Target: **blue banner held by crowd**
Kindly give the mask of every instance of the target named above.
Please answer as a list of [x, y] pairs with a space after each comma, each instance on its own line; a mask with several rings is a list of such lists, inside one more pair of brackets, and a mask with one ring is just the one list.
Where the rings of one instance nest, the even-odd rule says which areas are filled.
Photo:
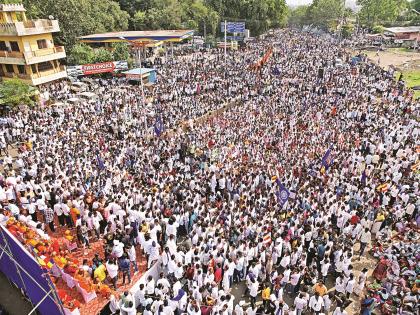
[[281, 206], [282, 208], [287, 201], [290, 195], [290, 193], [284, 185], [280, 183], [280, 182], [277, 178], [276, 182], [278, 186], [278, 189], [276, 193], [278, 200], [280, 204], [280, 208]]
[[367, 177], [365, 169], [362, 173], [361, 178], [361, 182], [363, 186], [366, 186], [367, 181]]
[[326, 170], [332, 165], [333, 161], [332, 155], [331, 152], [331, 148], [329, 148], [324, 155], [322, 159], [322, 165], [325, 169]]
[[105, 169], [105, 165], [103, 159], [101, 157], [99, 152], [97, 152], [97, 165], [99, 170], [103, 170]]
[[164, 131], [164, 127], [163, 122], [161, 116], [157, 116], [156, 119], [155, 126], [154, 124], [154, 129], [156, 136], [160, 137], [160, 136], [163, 132]]

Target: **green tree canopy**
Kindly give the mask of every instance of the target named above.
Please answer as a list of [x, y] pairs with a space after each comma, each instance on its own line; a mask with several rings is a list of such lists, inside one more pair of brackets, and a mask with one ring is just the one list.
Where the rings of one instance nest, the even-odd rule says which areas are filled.
[[74, 45], [68, 54], [68, 63], [74, 65], [78, 65], [92, 63], [94, 60], [94, 56], [95, 54], [93, 49], [89, 46], [83, 43], [79, 43], [75, 45]]
[[95, 50], [93, 62], [95, 63], [99, 63], [104, 62], [113, 61], [114, 58], [112, 53], [111, 51], [104, 48], [99, 48]]
[[33, 87], [19, 79], [10, 79], [4, 81], [0, 83], [0, 105], [5, 106], [30, 105], [34, 104], [33, 98], [36, 92], [36, 88]]
[[115, 43], [112, 45], [113, 53], [112, 51], [113, 59], [117, 61], [122, 60], [126, 61], [129, 59], [130, 55], [127, 43]]
[[58, 44], [64, 45], [69, 49], [77, 42], [77, 37], [93, 33], [112, 31], [127, 30], [129, 17], [127, 12], [121, 10], [117, 2], [110, 0], [103, 0], [99, 1], [91, 0], [39, 0], [35, 1], [29, 0], [23, 0], [27, 13], [30, 18], [47, 18], [51, 15], [59, 21], [60, 31], [55, 37]]
[[304, 6], [299, 6], [289, 11], [288, 20], [288, 24], [291, 26], [298, 26], [300, 27], [304, 25], [308, 24], [307, 13], [308, 15], [308, 10], [309, 6], [303, 5]]
[[314, 0], [307, 10], [307, 18], [310, 23], [322, 28], [327, 29], [332, 25], [338, 25], [337, 21], [344, 17], [346, 10], [345, 12], [344, 0]]
[[405, 0], [358, 0], [357, 3], [361, 6], [361, 10], [359, 14], [360, 19], [362, 23], [368, 26], [372, 26], [378, 24], [391, 23], [395, 22], [398, 18], [408, 6], [408, 2]]

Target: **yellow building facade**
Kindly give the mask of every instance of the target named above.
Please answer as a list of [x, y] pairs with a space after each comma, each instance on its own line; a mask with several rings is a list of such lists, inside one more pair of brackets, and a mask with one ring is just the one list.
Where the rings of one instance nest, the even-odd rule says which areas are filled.
[[52, 33], [60, 31], [58, 21], [53, 19], [27, 20], [23, 5], [19, 4], [0, 4], [0, 79], [5, 80], [12, 78], [18, 78], [32, 85], [38, 85], [67, 77], [65, 66], [61, 65], [59, 60], [66, 57], [64, 46], [55, 46], [52, 37]]

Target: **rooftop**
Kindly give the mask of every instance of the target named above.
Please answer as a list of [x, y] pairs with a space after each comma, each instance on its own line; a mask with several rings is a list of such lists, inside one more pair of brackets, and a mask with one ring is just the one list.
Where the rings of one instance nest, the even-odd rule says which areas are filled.
[[394, 27], [386, 28], [383, 30], [393, 33], [415, 33], [420, 32], [420, 26], [411, 26], [407, 27]]
[[23, 5], [24, 4], [0, 4], [0, 12], [25, 12], [26, 10]]
[[122, 72], [123, 74], [134, 75], [142, 75], [156, 70], [152, 68], [133, 68], [135, 69], [130, 69], [132, 70]]
[[132, 41], [144, 42], [157, 41], [173, 41], [178, 42], [193, 35], [194, 31], [192, 30], [156, 30], [154, 31], [132, 31], [114, 32], [98, 34], [94, 34], [80, 37], [78, 38], [83, 42], [109, 42]]

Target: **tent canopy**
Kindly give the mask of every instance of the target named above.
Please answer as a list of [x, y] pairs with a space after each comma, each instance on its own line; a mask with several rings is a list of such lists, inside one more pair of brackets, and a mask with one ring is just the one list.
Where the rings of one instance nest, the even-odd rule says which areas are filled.
[[79, 40], [86, 43], [124, 42], [128, 41], [145, 42], [165, 41], [166, 42], [179, 42], [185, 39], [190, 37], [194, 34], [194, 30], [157, 30], [153, 31], [134, 31], [112, 32], [107, 33], [95, 34], [79, 37]]
[[147, 74], [151, 72], [156, 71], [155, 69], [151, 68], [136, 68], [123, 72], [123, 74], [134, 75], [142, 75]]

